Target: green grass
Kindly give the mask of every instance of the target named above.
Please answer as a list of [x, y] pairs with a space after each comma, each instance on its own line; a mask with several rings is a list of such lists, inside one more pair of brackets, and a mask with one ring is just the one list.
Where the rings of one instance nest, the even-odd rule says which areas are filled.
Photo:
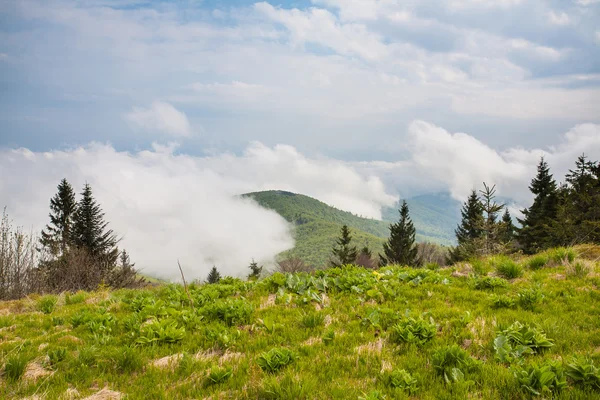
[[[440, 399], [473, 398], [489, 399], [522, 398], [590, 399], [600, 397], [600, 319], [599, 266], [592, 259], [575, 258], [566, 265], [549, 262], [541, 269], [524, 268], [519, 279], [507, 280], [496, 276], [497, 258], [481, 259], [481, 273], [462, 277], [452, 275], [453, 268], [417, 269], [393, 266], [374, 271], [349, 267], [289, 275], [275, 274], [253, 283], [229, 278], [215, 285], [189, 285], [194, 308], [182, 286], [165, 284], [145, 289], [92, 292], [67, 296], [48, 314], [39, 311], [42, 297], [31, 296], [20, 301], [0, 302], [0, 398], [19, 399], [42, 394], [48, 399], [66, 398], [67, 389], [76, 389], [83, 399], [106, 386], [132, 399], [209, 398], [264, 399]], [[28, 364], [44, 369], [48, 374], [36, 380], [23, 376]], [[585, 264], [588, 273], [569, 275], [567, 270], [579, 262]], [[525, 257], [516, 264], [528, 265]], [[275, 294], [275, 303], [266, 300]], [[86, 299], [73, 301], [74, 296]]]

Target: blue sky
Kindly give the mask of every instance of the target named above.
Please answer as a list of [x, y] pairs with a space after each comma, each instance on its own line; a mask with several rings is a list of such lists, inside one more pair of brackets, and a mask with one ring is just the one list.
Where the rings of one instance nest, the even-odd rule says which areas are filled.
[[[146, 149], [154, 142], [179, 141], [181, 150], [194, 155], [217, 151], [241, 152], [254, 139], [268, 145], [287, 143], [304, 152], [351, 160], [394, 160], [407, 156], [403, 138], [411, 121], [419, 118], [453, 131], [463, 131], [499, 150], [517, 146], [545, 148], [556, 143], [564, 132], [579, 123], [600, 121], [600, 3], [592, 0], [568, 1], [488, 0], [414, 1], [376, 0], [326, 0], [266, 2], [213, 0], [170, 2], [91, 0], [87, 1], [24, 1], [3, 3], [0, 7], [0, 147], [24, 147], [39, 151], [86, 144], [91, 141], [109, 142], [120, 150]], [[182, 131], [157, 117], [155, 104], [165, 104], [184, 116], [190, 126]], [[134, 111], [148, 110], [132, 120]]]

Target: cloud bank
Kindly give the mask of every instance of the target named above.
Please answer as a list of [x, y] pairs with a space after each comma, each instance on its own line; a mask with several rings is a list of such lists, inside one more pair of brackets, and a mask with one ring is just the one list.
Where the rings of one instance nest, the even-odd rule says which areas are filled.
[[175, 136], [181, 136], [185, 137], [191, 135], [191, 131], [190, 124], [186, 115], [182, 112], [178, 110], [169, 103], [161, 101], [155, 101], [149, 108], [135, 107], [124, 117], [134, 126], [149, 131], [156, 131]]

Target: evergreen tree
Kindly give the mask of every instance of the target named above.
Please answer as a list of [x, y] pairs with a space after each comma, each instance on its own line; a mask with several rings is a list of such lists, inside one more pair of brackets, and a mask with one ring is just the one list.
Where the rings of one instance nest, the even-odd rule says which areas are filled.
[[506, 208], [501, 221], [500, 234], [500, 239], [502, 243], [510, 245], [513, 242], [515, 234], [515, 227], [513, 223], [512, 218], [509, 212], [508, 208]]
[[398, 222], [390, 225], [390, 236], [387, 242], [383, 244], [384, 255], [380, 255], [381, 265], [395, 264], [404, 265], [415, 267], [419, 265], [417, 254], [418, 250], [415, 244], [415, 229], [409, 214], [409, 210], [406, 201], [403, 201], [402, 205], [399, 211], [400, 217]]
[[475, 244], [478, 249], [478, 253], [482, 255], [488, 255], [502, 253], [504, 249], [501, 240], [500, 233], [502, 224], [498, 222], [498, 213], [504, 208], [504, 204], [495, 203], [495, 197], [496, 191], [495, 186], [489, 187], [484, 181], [483, 185], [485, 190], [480, 190], [480, 200], [484, 218], [481, 224], [481, 236], [479, 239], [475, 239]]
[[111, 287], [115, 288], [136, 287], [143, 283], [145, 280], [137, 275], [137, 271], [134, 269], [135, 263], [131, 263], [130, 257], [126, 250], [124, 250], [120, 252], [119, 261], [119, 265], [112, 270], [108, 280]]
[[553, 232], [555, 236], [554, 245], [570, 245], [588, 242], [600, 243], [600, 163], [588, 161], [586, 156], [582, 155], [577, 159], [575, 170], [570, 170], [566, 177], [566, 185], [559, 190], [559, 211], [553, 227]]
[[351, 246], [352, 237], [349, 229], [347, 225], [343, 225], [341, 229], [341, 235], [336, 241], [336, 246], [333, 246], [332, 253], [335, 258], [330, 261], [331, 266], [335, 267], [355, 263], [358, 254], [356, 246]]
[[40, 242], [43, 247], [49, 250], [51, 255], [58, 257], [65, 254], [68, 250], [71, 240], [71, 234], [73, 223], [73, 219], [77, 205], [73, 188], [66, 179], [62, 179], [57, 188], [58, 190], [55, 196], [50, 200], [50, 222], [42, 232]]
[[249, 267], [251, 271], [251, 272], [248, 277], [248, 278], [253, 279], [258, 279], [260, 276], [262, 272], [263, 268], [263, 266], [258, 266], [258, 265], [253, 258], [252, 261]]
[[221, 275], [218, 271], [215, 265], [213, 268], [211, 269], [207, 278], [207, 283], [211, 284], [218, 283], [221, 279]]
[[483, 207], [476, 190], [472, 190], [471, 194], [461, 209], [461, 215], [462, 219], [460, 224], [455, 231], [458, 244], [455, 248], [451, 249], [449, 260], [452, 263], [465, 260], [473, 256], [477, 251], [475, 241], [483, 236], [481, 228], [484, 223]]
[[114, 266], [118, 257], [119, 252], [116, 246], [118, 240], [112, 230], [107, 229], [108, 223], [104, 221], [104, 214], [93, 196], [90, 185], [86, 183], [74, 217], [74, 224], [72, 234], [72, 241], [75, 246], [87, 250], [92, 258], [105, 268], [110, 268]]
[[535, 196], [533, 203], [530, 208], [522, 210], [523, 218], [518, 220], [522, 227], [517, 230], [517, 241], [525, 253], [531, 254], [552, 246], [553, 242], [553, 230], [552, 226], [557, 217], [558, 199], [557, 185], [549, 171], [548, 165], [542, 157], [537, 168], [537, 175], [531, 182], [529, 189]]

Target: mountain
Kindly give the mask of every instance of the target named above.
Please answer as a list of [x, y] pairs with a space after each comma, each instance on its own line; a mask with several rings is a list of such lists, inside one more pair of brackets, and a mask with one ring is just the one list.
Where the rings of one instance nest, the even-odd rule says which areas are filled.
[[[333, 247], [343, 224], [348, 225], [351, 229], [354, 243], [359, 249], [367, 245], [375, 255], [382, 251], [382, 247], [389, 234], [389, 224], [398, 220], [397, 209], [384, 209], [384, 221], [359, 217], [349, 212], [337, 209], [311, 197], [284, 191], [263, 191], [241, 195], [253, 199], [261, 206], [275, 211], [295, 226], [295, 248], [283, 253], [282, 257], [299, 257], [309, 264], [321, 266], [328, 262]], [[442, 195], [418, 196], [409, 200], [410, 211], [417, 231], [417, 241], [428, 241], [447, 245], [453, 243], [455, 222], [452, 212], [445, 209], [452, 202]]]

